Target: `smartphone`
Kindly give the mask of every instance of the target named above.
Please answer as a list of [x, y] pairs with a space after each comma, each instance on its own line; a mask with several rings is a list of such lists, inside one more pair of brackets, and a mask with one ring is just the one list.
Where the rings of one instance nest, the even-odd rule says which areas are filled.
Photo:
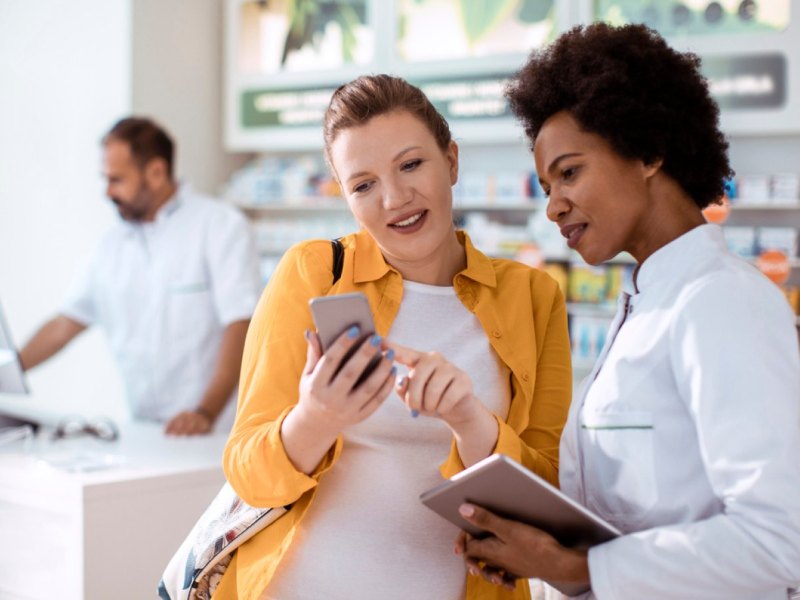
[[[327, 350], [337, 338], [354, 326], [359, 327], [359, 339], [345, 355], [335, 371], [334, 377], [366, 340], [375, 334], [375, 327], [370, 307], [367, 298], [362, 292], [351, 293], [312, 298], [309, 302], [310, 307], [323, 351]], [[363, 383], [381, 362], [382, 354], [378, 353], [369, 363], [354, 385], [354, 389]]]

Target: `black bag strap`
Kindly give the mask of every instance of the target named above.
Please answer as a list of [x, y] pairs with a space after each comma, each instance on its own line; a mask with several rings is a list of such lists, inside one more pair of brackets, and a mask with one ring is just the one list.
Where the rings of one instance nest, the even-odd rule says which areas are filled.
[[344, 250], [343, 244], [341, 243], [340, 239], [332, 239], [331, 241], [333, 256], [332, 270], [333, 272], [333, 285], [340, 279], [343, 270]]

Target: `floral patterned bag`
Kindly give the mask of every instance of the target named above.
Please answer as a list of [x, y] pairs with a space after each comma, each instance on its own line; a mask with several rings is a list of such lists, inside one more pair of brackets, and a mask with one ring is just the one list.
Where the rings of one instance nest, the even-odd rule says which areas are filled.
[[267, 508], [254, 508], [242, 501], [227, 482], [220, 491], [192, 529], [167, 566], [158, 589], [159, 597], [163, 600], [209, 600], [216, 589], [233, 556], [233, 552], [242, 544], [287, 512], [287, 507]]

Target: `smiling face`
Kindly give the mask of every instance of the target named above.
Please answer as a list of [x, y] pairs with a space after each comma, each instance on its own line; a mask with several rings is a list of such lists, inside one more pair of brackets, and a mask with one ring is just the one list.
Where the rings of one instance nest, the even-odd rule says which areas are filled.
[[452, 141], [446, 150], [442, 150], [425, 124], [407, 111], [395, 111], [372, 118], [364, 124], [341, 130], [330, 146], [330, 160], [355, 219], [375, 238], [387, 261], [407, 279], [438, 285], [451, 285], [452, 278], [463, 265], [465, 251], [456, 238], [452, 218], [452, 186], [456, 183], [458, 170], [456, 144]]
[[626, 158], [617, 153], [603, 137], [582, 130], [576, 120], [565, 110], [549, 118], [543, 125], [535, 141], [534, 154], [537, 172], [543, 188], [548, 195], [547, 217], [558, 225], [570, 248], [575, 249], [587, 263], [595, 265], [607, 261], [623, 251], [629, 252], [641, 263], [653, 250], [653, 228], [659, 225], [652, 219], [649, 182], [661, 164], [647, 166], [640, 160]]

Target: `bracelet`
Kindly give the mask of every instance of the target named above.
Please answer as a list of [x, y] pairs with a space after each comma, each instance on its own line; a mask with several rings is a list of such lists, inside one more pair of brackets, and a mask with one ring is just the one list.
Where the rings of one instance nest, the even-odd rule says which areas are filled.
[[193, 412], [203, 417], [211, 423], [213, 423], [214, 420], [211, 415], [207, 410], [202, 407], [197, 407], [191, 412]]

